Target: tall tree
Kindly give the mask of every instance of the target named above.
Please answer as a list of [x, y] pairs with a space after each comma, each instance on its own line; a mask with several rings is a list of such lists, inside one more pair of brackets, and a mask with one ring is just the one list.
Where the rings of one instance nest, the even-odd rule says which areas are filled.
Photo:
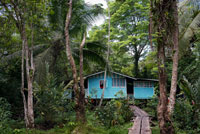
[[[34, 45], [37, 42], [34, 40], [39, 38], [35, 38], [36, 32], [34, 32], [42, 27], [39, 26], [43, 25], [46, 15], [46, 9], [45, 4], [46, 6], [46, 1], [27, 1], [15, 0], [17, 1], [11, 0], [0, 0], [1, 6], [4, 8], [1, 8], [2, 14], [11, 19], [15, 25], [18, 31], [16, 31], [15, 35], [18, 35], [18, 32], [21, 38], [22, 44], [22, 51], [14, 53], [13, 56], [7, 55], [9, 56], [5, 57], [4, 61], [8, 58], [16, 57], [17, 54], [21, 54], [21, 92], [23, 100], [24, 108], [24, 116], [26, 125], [29, 129], [34, 127], [34, 120], [33, 99], [33, 84], [35, 69], [33, 57], [33, 53]], [[26, 96], [25, 92], [29, 92]], [[41, 35], [43, 35], [43, 32], [40, 32]]]
[[130, 0], [125, 0], [121, 2], [116, 1], [110, 4], [112, 17], [111, 18], [111, 40], [115, 40], [115, 42], [118, 41], [118, 42], [114, 44], [119, 45], [121, 50], [125, 49], [126, 51], [124, 52], [131, 54], [133, 57], [134, 68], [133, 73], [134, 71], [134, 76], [137, 77], [139, 76], [139, 61], [141, 57], [145, 55], [145, 51], [148, 46], [149, 43], [148, 38], [148, 12], [149, 8], [147, 0], [139, 1], [141, 0], [134, 0], [136, 1]]
[[173, 36], [172, 39], [173, 40], [172, 51], [173, 52], [172, 55], [173, 62], [172, 71], [171, 86], [169, 100], [168, 109], [169, 115], [170, 117], [173, 112], [175, 103], [176, 95], [177, 86], [178, 72], [178, 68], [179, 52], [179, 35], [178, 18], [178, 12], [177, 3], [175, 0], [172, 5], [173, 9], [174, 9], [173, 13], [174, 23], [174, 31], [172, 31], [173, 34], [171, 35]]
[[[152, 0], [153, 4], [152, 12], [154, 16], [154, 23], [156, 28], [157, 34], [158, 32], [157, 43], [158, 47], [157, 48], [158, 67], [160, 96], [159, 99], [159, 103], [157, 108], [159, 125], [161, 134], [175, 134], [172, 122], [170, 116], [173, 109], [175, 103], [175, 99], [177, 82], [177, 78], [178, 58], [178, 18], [177, 1], [175, 0], [166, 0], [160, 1]], [[167, 79], [165, 55], [165, 51], [166, 49], [170, 50], [172, 45], [172, 50], [171, 52], [173, 57], [172, 82], [170, 94], [170, 102], [168, 107], [168, 103], [167, 90], [166, 91], [167, 82], [166, 84]]]
[[78, 82], [78, 78], [76, 65], [73, 57], [71, 51], [70, 44], [69, 29], [72, 13], [72, 0], [70, 0], [69, 3], [66, 3], [69, 5], [67, 15], [66, 14], [65, 30], [66, 50], [67, 57], [70, 63], [72, 70], [73, 75], [74, 85], [73, 89], [75, 93], [75, 98], [76, 108], [75, 106], [76, 112], [76, 117], [79, 122], [81, 115], [80, 110], [78, 106], [79, 106], [79, 97]]
[[[29, 128], [34, 128], [34, 120], [33, 101], [33, 78], [35, 70], [34, 68], [33, 59], [33, 51], [29, 49], [27, 33], [27, 31], [26, 27], [28, 26], [27, 23], [28, 20], [26, 16], [28, 16], [27, 11], [27, 3], [24, 1], [15, 1], [15, 2], [11, 0], [7, 2], [8, 1], [1, 0], [1, 2], [3, 5], [5, 9], [9, 14], [9, 16], [13, 19], [20, 34], [22, 41], [22, 57], [21, 74], [22, 80], [21, 93], [23, 98], [24, 108], [24, 117], [26, 125]], [[24, 57], [25, 55], [26, 65], [26, 73], [28, 92], [28, 97], [27, 101], [24, 92], [25, 91], [24, 84], [24, 71], [25, 73], [24, 66]]]
[[110, 47], [110, 20], [111, 18], [110, 13], [110, 9], [108, 3], [109, 5], [109, 0], [105, 0], [107, 1], [108, 9], [108, 18], [109, 16], [108, 25], [108, 38], [107, 49], [107, 53], [106, 64], [104, 74], [104, 80], [102, 93], [99, 105], [99, 108], [101, 106], [103, 101], [105, 88], [106, 88], [106, 80], [108, 68], [109, 59]]
[[78, 76], [77, 69], [74, 58], [72, 54], [72, 52], [70, 46], [70, 38], [69, 31], [70, 23], [72, 16], [72, 0], [70, 0], [68, 4], [69, 5], [67, 14], [66, 16], [65, 31], [66, 49], [67, 57], [70, 63], [72, 69], [73, 77], [74, 86], [73, 87], [75, 94], [75, 101], [76, 105], [75, 109], [76, 111], [76, 115], [77, 121], [81, 122], [85, 122], [86, 121], [85, 116], [85, 96], [84, 84], [83, 71], [83, 48], [85, 44], [86, 39], [86, 35], [85, 31], [86, 29], [83, 30], [84, 32], [82, 41], [80, 45], [79, 51], [80, 69], [79, 71], [80, 75], [80, 90], [77, 88], [79, 88], [78, 83]]
[[80, 45], [80, 51], [79, 49], [80, 53], [80, 68], [79, 72], [80, 80], [80, 88], [79, 99], [79, 103], [80, 113], [83, 113], [79, 116], [82, 116], [80, 117], [83, 123], [84, 122], [86, 121], [85, 116], [85, 92], [84, 85], [83, 70], [83, 48], [85, 44], [86, 38], [86, 33], [84, 33], [83, 39]]

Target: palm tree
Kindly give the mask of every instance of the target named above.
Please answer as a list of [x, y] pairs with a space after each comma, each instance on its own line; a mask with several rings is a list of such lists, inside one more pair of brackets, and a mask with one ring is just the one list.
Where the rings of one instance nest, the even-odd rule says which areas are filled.
[[[37, 75], [41, 75], [40, 71], [43, 72], [47, 72], [41, 69], [41, 68], [45, 69], [45, 62], [49, 62], [52, 68], [53, 68], [55, 64], [54, 64], [58, 58], [58, 56], [62, 51], [64, 47], [64, 28], [65, 16], [61, 16], [66, 14], [67, 6], [64, 4], [68, 1], [66, 0], [51, 0], [51, 2], [46, 4], [51, 6], [48, 7], [52, 7], [56, 9], [49, 14], [49, 21], [43, 20], [47, 23], [45, 25], [49, 28], [54, 30], [51, 34], [53, 36], [49, 38], [53, 43], [53, 45], [51, 45], [41, 53], [35, 57], [35, 62], [37, 71], [36, 74], [36, 81], [38, 77]], [[72, 25], [70, 25], [70, 30], [69, 30], [71, 38], [70, 42], [72, 42], [72, 44], [75, 44], [79, 42], [80, 38], [79, 38], [82, 34], [87, 26], [89, 26], [94, 19], [94, 17], [98, 15], [102, 9], [97, 5], [94, 7], [89, 6], [84, 3], [84, 1], [80, 0], [76, 0], [74, 3], [74, 8], [73, 13], [74, 15], [72, 19]], [[103, 53], [96, 51], [102, 48], [104, 48], [103, 47], [97, 43], [90, 43], [92, 42], [88, 43], [87, 48], [82, 48], [88, 60], [93, 61], [102, 60], [101, 64], [104, 63], [104, 59], [101, 54]], [[78, 56], [79, 54], [76, 50], [75, 45], [70, 47], [74, 48], [73, 50], [73, 54]], [[100, 46], [97, 50], [93, 51], [89, 49], [88, 48], [95, 46]], [[24, 54], [23, 50], [15, 53], [16, 54], [20, 54], [20, 53]], [[56, 19], [55, 15], [58, 15], [59, 19]], [[42, 80], [40, 76], [38, 80], [42, 83], [40, 80]], [[21, 60], [24, 60], [23, 56]], [[25, 54], [28, 55], [28, 52]], [[22, 65], [22, 69], [24, 69], [23, 67]], [[28, 50], [27, 47], [26, 50]], [[9, 58], [9, 56], [6, 57]], [[6, 60], [6, 58], [3, 59]], [[93, 44], [92, 46], [90, 45]]]
[[[65, 43], [64, 34], [64, 24], [66, 11], [67, 9], [66, 4], [66, 0], [51, 0], [50, 3], [52, 10], [48, 17], [48, 21], [46, 22], [47, 26], [51, 29], [50, 38], [48, 42], [34, 46], [34, 60], [36, 68], [35, 77], [35, 81], [39, 84], [43, 84], [43, 82], [46, 77], [46, 62], [50, 67], [50, 72], [56, 69], [56, 62], [61, 58], [64, 48], [64, 41]], [[81, 35], [85, 29], [82, 27], [87, 27], [91, 26], [92, 22], [94, 22], [96, 17], [102, 13], [102, 9], [100, 5], [93, 5], [95, 6], [88, 5], [81, 0], [74, 1], [74, 5], [72, 23], [70, 29], [70, 36], [72, 37], [70, 41], [71, 43], [71, 47], [73, 56], [77, 64], [79, 64], [79, 45], [81, 41]], [[87, 69], [92, 68], [92, 63], [100, 65], [104, 67], [106, 63], [104, 56], [106, 50], [106, 46], [100, 42], [87, 42], [87, 40], [83, 49], [84, 61], [84, 68]], [[2, 57], [1, 62], [9, 61], [21, 55], [21, 51], [17, 51], [12, 54]]]
[[[65, 15], [67, 11], [66, 0], [52, 0], [51, 3], [53, 13], [48, 16], [50, 25], [54, 32], [52, 32], [52, 36], [54, 41], [54, 45], [47, 49], [44, 53], [40, 54], [40, 57], [38, 57], [38, 68], [42, 68], [45, 69], [45, 65], [41, 64], [42, 62], [43, 64], [46, 58], [46, 61], [50, 60], [49, 62], [50, 68], [54, 68], [55, 63], [58, 57], [56, 56], [63, 52], [65, 41], [64, 37], [65, 18], [66, 20]], [[93, 5], [95, 6], [87, 5], [84, 1], [80, 0], [77, 0], [73, 2], [73, 15], [71, 19], [70, 30], [69, 28], [70, 38], [71, 36], [70, 41], [71, 46], [72, 54], [77, 64], [79, 61], [79, 45], [82, 39], [81, 40], [83, 34], [87, 28], [91, 26], [92, 22], [94, 22], [95, 18], [99, 16], [102, 12], [102, 9], [100, 5]], [[84, 61], [87, 68], [89, 68], [91, 64], [88, 64], [88, 62], [94, 62], [101, 65], [105, 65], [105, 61], [103, 56], [105, 49], [105, 45], [99, 42], [87, 42], [87, 40], [83, 49]], [[42, 77], [42, 72], [46, 72], [42, 70], [41, 74], [36, 72], [36, 74], [41, 75], [41, 79]], [[49, 59], [45, 57], [52, 57], [52, 59]], [[40, 80], [40, 75], [39, 77], [35, 76]], [[48, 54], [52, 54], [51, 56]]]
[[[192, 84], [189, 82], [188, 81], [184, 76], [180, 81], [179, 84], [180, 87], [184, 93], [186, 97], [189, 101], [192, 106], [193, 114], [193, 120], [199, 120], [200, 118], [199, 114], [200, 106], [200, 78], [193, 84]], [[196, 121], [195, 123], [197, 124], [192, 124], [195, 126], [193, 127], [198, 127], [198, 125]]]
[[179, 3], [179, 13], [180, 11], [179, 18], [179, 39], [180, 55], [182, 55], [190, 48], [190, 44], [194, 42], [196, 40], [195, 36], [197, 32], [200, 28], [200, 5], [198, 1], [199, 0], [193, 0], [187, 1], [189, 0], [184, 0], [184, 1]]

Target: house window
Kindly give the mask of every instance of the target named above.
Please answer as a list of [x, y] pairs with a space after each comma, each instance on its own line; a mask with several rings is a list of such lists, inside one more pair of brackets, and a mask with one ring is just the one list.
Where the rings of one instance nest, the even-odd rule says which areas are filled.
[[153, 83], [150, 81], [138, 81], [134, 82], [134, 87], [153, 87]]
[[125, 79], [123, 78], [112, 78], [112, 86], [115, 87], [125, 87]]
[[[99, 84], [101, 89], [105, 88], [104, 87], [104, 80], [100, 80]], [[106, 82], [105, 80], [105, 84], [106, 86]]]

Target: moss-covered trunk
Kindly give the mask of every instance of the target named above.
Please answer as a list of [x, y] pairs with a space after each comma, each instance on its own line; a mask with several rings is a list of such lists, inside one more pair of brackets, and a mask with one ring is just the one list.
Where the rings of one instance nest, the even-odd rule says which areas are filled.
[[[158, 65], [159, 85], [160, 95], [159, 99], [159, 103], [157, 109], [157, 114], [159, 123], [160, 131], [161, 134], [174, 134], [174, 128], [171, 119], [171, 111], [167, 108], [173, 108], [175, 103], [175, 98], [177, 82], [177, 78], [178, 56], [178, 24], [177, 26], [178, 21], [177, 6], [176, 7], [177, 1], [175, 0], [152, 0], [152, 8], [151, 8], [153, 16], [154, 22], [154, 26], [158, 35], [157, 40], [157, 55]], [[171, 50], [171, 46], [172, 47], [172, 51], [171, 51], [173, 58], [172, 82], [170, 94], [170, 97], [172, 101], [168, 104], [167, 88], [167, 74], [165, 64], [165, 51], [166, 49]]]

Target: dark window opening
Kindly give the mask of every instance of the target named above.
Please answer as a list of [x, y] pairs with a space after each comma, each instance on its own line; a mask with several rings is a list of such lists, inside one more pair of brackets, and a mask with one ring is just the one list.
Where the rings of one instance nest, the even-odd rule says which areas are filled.
[[87, 89], [88, 87], [88, 79], [85, 79], [84, 82], [84, 88]]

